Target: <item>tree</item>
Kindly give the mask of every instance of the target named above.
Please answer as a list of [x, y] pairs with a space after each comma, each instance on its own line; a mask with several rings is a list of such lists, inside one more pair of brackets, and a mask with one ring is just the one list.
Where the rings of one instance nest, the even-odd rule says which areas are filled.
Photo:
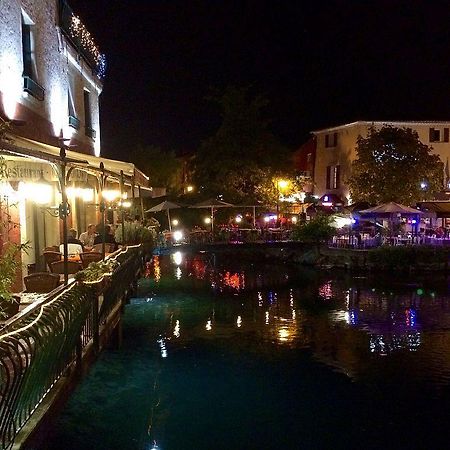
[[268, 121], [263, 118], [263, 108], [268, 104], [263, 96], [251, 96], [248, 88], [227, 87], [222, 94], [211, 98], [220, 108], [222, 116], [222, 122], [216, 133], [202, 143], [194, 159], [194, 173], [195, 183], [207, 196], [215, 196], [221, 194], [230, 202], [266, 202], [273, 193], [273, 176], [277, 171], [288, 172], [289, 157], [287, 149], [281, 145], [269, 130]]
[[391, 201], [407, 204], [412, 204], [418, 200], [433, 198], [437, 192], [441, 191], [443, 186], [443, 164], [437, 155], [432, 154], [432, 149], [420, 141], [417, 132], [407, 128], [398, 128], [390, 126], [385, 126], [378, 130], [372, 127], [369, 131], [368, 138], [358, 137], [356, 150], [357, 158], [352, 164], [352, 175], [348, 181], [353, 201], [367, 201], [371, 203], [383, 203]]
[[158, 147], [151, 145], [147, 147], [139, 147], [133, 151], [130, 158], [136, 165], [140, 169], [150, 178], [150, 184], [155, 187], [166, 187], [169, 194], [178, 194], [181, 190], [182, 179], [181, 175], [182, 165], [181, 161], [177, 158], [174, 151], [165, 151]]
[[315, 244], [317, 248], [318, 254], [320, 254], [320, 245], [328, 241], [333, 237], [336, 232], [336, 228], [332, 226], [333, 220], [332, 216], [324, 215], [319, 214], [308, 222], [300, 223], [293, 227], [293, 239], [302, 242]]

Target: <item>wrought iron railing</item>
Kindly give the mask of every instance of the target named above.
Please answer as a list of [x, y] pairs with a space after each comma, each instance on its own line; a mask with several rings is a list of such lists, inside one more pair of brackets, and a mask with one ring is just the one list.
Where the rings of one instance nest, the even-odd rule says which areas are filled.
[[106, 288], [103, 293], [103, 300], [99, 312], [99, 320], [102, 325], [110, 313], [117, 303], [117, 299], [123, 299], [129, 293], [137, 279], [143, 266], [142, 257], [143, 250], [141, 245], [127, 247], [126, 250], [118, 254], [115, 259], [120, 263], [109, 280]]
[[77, 130], [80, 128], [80, 120], [76, 117], [72, 115], [69, 115], [69, 126]]
[[25, 92], [29, 93], [30, 94], [40, 101], [44, 100], [45, 93], [45, 89], [41, 86], [29, 76], [23, 76], [24, 84], [23, 88]]
[[89, 286], [73, 283], [54, 298], [34, 309], [18, 320], [11, 322], [0, 334], [0, 426], [1, 446], [5, 449], [11, 446], [16, 435], [53, 386], [61, 377], [66, 369], [74, 360], [75, 350], [80, 337], [80, 333], [92, 307], [95, 290]]
[[95, 352], [99, 345], [99, 313], [105, 323], [108, 315], [123, 298], [136, 280], [142, 266], [142, 246], [133, 246], [117, 254], [114, 258], [121, 264], [109, 278], [109, 285], [103, 293], [104, 300], [99, 310], [100, 283], [79, 283], [75, 282], [55, 291], [54, 295], [48, 297], [10, 321], [0, 331], [0, 448], [5, 449], [11, 448], [18, 433], [24, 426], [41, 403], [55, 385], [74, 363], [80, 362], [84, 349], [92, 344]]

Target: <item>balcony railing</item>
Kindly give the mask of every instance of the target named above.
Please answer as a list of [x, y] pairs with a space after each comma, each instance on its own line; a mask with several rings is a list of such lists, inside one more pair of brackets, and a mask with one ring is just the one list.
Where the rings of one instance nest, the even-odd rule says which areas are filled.
[[45, 89], [41, 86], [38, 83], [28, 76], [23, 77], [24, 81], [24, 85], [23, 87], [24, 91], [30, 94], [34, 97], [40, 101], [44, 101], [44, 97]]
[[77, 130], [79, 130], [80, 126], [80, 120], [74, 116], [70, 115], [69, 116], [69, 126]]
[[86, 126], [85, 129], [85, 135], [91, 138], [91, 139], [95, 139], [96, 137], [96, 132], [92, 127]]

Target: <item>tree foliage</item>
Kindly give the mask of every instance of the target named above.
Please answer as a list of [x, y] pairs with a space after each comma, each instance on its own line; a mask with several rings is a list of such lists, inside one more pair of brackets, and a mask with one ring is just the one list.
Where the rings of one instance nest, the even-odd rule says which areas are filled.
[[315, 244], [319, 247], [321, 243], [326, 242], [331, 239], [336, 232], [336, 228], [332, 226], [333, 219], [332, 216], [323, 215], [319, 214], [308, 222], [300, 223], [293, 228], [293, 239], [298, 241]]
[[133, 151], [130, 157], [137, 167], [145, 173], [150, 179], [150, 184], [155, 187], [166, 187], [168, 192], [176, 194], [180, 192], [182, 187], [182, 179], [181, 175], [182, 165], [181, 161], [177, 158], [174, 151], [165, 151], [159, 147], [150, 145], [145, 147], [139, 147]]
[[373, 203], [382, 203], [393, 201], [405, 204], [411, 204], [422, 199], [433, 198], [437, 192], [441, 191], [443, 186], [443, 164], [437, 155], [431, 153], [432, 149], [420, 141], [417, 132], [407, 128], [398, 128], [390, 126], [385, 126], [378, 130], [370, 128], [367, 138], [359, 137], [357, 141], [357, 158], [352, 164], [352, 175], [348, 181], [353, 201], [367, 201]]
[[227, 87], [224, 93], [213, 98], [221, 110], [222, 122], [216, 133], [202, 143], [194, 159], [194, 173], [195, 183], [205, 195], [214, 196], [221, 194], [230, 202], [266, 202], [274, 196], [273, 175], [277, 172], [288, 173], [288, 150], [280, 144], [270, 131], [268, 121], [263, 118], [263, 108], [267, 105], [267, 101], [261, 96], [251, 96], [247, 88]]

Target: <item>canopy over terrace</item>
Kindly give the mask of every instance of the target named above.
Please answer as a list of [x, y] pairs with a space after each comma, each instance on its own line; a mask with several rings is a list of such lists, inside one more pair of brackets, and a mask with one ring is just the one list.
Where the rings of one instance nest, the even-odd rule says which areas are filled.
[[418, 218], [424, 214], [423, 212], [417, 209], [394, 202], [389, 202], [377, 206], [360, 211], [361, 216], [367, 216], [377, 218], [387, 218], [391, 224], [395, 221], [393, 220], [399, 216], [416, 217], [415, 228], [417, 232], [418, 221], [419, 222]]
[[437, 218], [450, 218], [450, 201], [430, 201], [426, 202], [422, 202], [418, 203], [418, 205], [422, 211], [427, 212], [435, 213]]
[[[93, 173], [101, 172], [100, 163], [103, 163], [105, 173], [119, 182], [121, 170], [123, 173], [127, 184], [139, 186], [147, 190], [151, 189], [149, 185], [149, 178], [138, 169], [133, 163], [123, 162], [67, 150], [66, 153], [68, 163], [73, 166], [86, 171]], [[21, 156], [46, 161], [51, 163], [60, 161], [60, 148], [52, 146], [14, 135], [9, 135], [10, 140], [1, 143], [0, 150], [17, 156]]]

